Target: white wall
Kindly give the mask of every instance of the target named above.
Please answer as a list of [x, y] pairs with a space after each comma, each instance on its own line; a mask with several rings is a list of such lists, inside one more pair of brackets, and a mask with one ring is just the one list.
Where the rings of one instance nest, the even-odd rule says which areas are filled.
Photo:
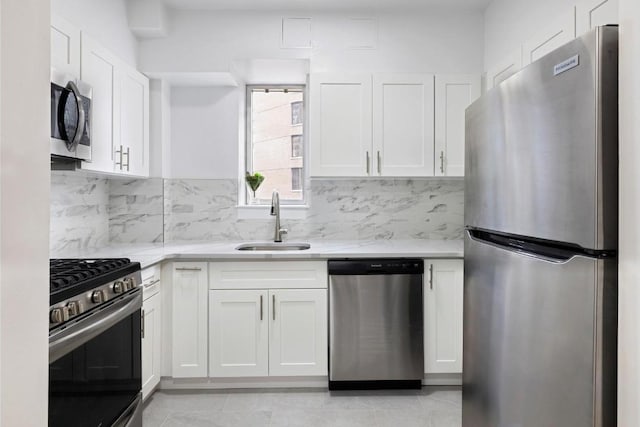
[[640, 168], [640, 120], [640, 78], [640, 57], [637, 52], [640, 45], [640, 2], [636, 0], [620, 0], [620, 169], [620, 225], [619, 260], [619, 325], [618, 426], [640, 426], [640, 236]]
[[489, 67], [498, 62], [515, 50], [520, 48], [521, 44], [536, 34], [541, 29], [541, 25], [545, 25], [562, 14], [571, 10], [578, 0], [493, 0], [485, 11], [485, 41], [484, 48], [485, 68]]
[[48, 261], [49, 211], [49, 127], [50, 9], [49, 0], [0, 0], [0, 236], [0, 426], [40, 427], [47, 425], [48, 381], [48, 345], [49, 265]]
[[[233, 59], [274, 59], [303, 58], [311, 60], [311, 72], [349, 70], [390, 71], [482, 72], [483, 50], [483, 13], [387, 13], [376, 16], [366, 15], [377, 19], [378, 33], [375, 49], [349, 49], [348, 44], [354, 28], [352, 18], [364, 17], [360, 14], [346, 14], [274, 12], [247, 12], [175, 11], [171, 14], [168, 37], [141, 41], [139, 51], [140, 66], [142, 71], [226, 71]], [[297, 17], [311, 17], [312, 49], [282, 49], [282, 17]]]
[[128, 25], [127, 17], [126, 0], [51, 0], [51, 12], [64, 18], [89, 34], [124, 61], [135, 66], [137, 62], [137, 41], [130, 31]]
[[237, 178], [239, 129], [238, 128], [241, 90], [233, 87], [193, 87], [188, 88], [172, 88], [171, 93], [171, 143], [169, 151], [169, 170], [164, 177], [173, 178], [212, 179]]

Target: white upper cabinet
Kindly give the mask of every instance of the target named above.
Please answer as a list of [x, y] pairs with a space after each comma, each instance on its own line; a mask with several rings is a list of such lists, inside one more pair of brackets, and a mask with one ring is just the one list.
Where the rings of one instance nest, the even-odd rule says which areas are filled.
[[428, 260], [424, 263], [429, 266], [424, 288], [424, 293], [425, 373], [429, 374], [440, 373], [462, 373], [463, 317], [463, 260]]
[[80, 57], [81, 35], [80, 29], [62, 18], [52, 14], [51, 25], [51, 65], [56, 71], [69, 74], [77, 78], [80, 76]]
[[80, 78], [92, 87], [93, 91], [91, 113], [92, 162], [82, 162], [82, 169], [107, 173], [125, 174], [145, 177], [149, 175], [149, 79], [133, 67], [125, 63], [89, 36], [82, 32], [79, 60], [80, 64]]
[[91, 110], [91, 126], [92, 162], [82, 162], [82, 169], [103, 172], [115, 172], [114, 157], [114, 118], [119, 104], [116, 98], [116, 71], [119, 61], [110, 52], [84, 33], [82, 37], [81, 62], [81, 79], [92, 87], [93, 91]]
[[571, 7], [571, 10], [562, 15], [552, 24], [541, 31], [536, 35], [523, 44], [523, 65], [525, 66], [535, 61], [561, 46], [574, 39], [576, 31], [575, 24], [575, 9]]
[[522, 49], [518, 48], [505, 58], [487, 71], [486, 76], [486, 90], [490, 89], [496, 86], [517, 72], [522, 68]]
[[434, 76], [430, 74], [376, 74], [373, 79], [373, 118], [374, 130], [373, 162], [375, 166], [370, 175], [387, 176], [433, 176], [434, 172], [433, 154], [434, 150]]
[[116, 158], [116, 167], [118, 172], [139, 176], [149, 176], [149, 79], [132, 67], [122, 65], [118, 71], [119, 95], [119, 120], [115, 130], [119, 132], [119, 142], [115, 154], [122, 157]]
[[581, 35], [597, 26], [612, 24], [616, 24], [620, 21], [618, 16], [619, 10], [618, 0], [583, 0], [576, 5], [576, 35]]
[[176, 378], [201, 377], [207, 377], [207, 345], [208, 335], [207, 331], [208, 319], [208, 287], [207, 262], [179, 262], [172, 265], [172, 376]]
[[310, 163], [312, 176], [365, 176], [372, 172], [371, 166], [371, 134], [372, 130], [371, 125], [371, 90], [372, 80], [370, 74], [312, 74], [310, 82], [310, 144], [311, 154]]
[[464, 177], [465, 137], [465, 109], [480, 96], [480, 77], [476, 75], [436, 75], [435, 83], [435, 176]]

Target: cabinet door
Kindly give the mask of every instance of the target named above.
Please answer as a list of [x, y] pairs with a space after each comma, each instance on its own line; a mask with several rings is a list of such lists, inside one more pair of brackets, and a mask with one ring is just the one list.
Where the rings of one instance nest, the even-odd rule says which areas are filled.
[[207, 307], [208, 303], [207, 262], [182, 262], [173, 264], [172, 281], [173, 294], [172, 305], [172, 374], [174, 378], [195, 377], [207, 377]]
[[560, 47], [575, 38], [575, 9], [571, 7], [571, 11], [560, 17], [555, 24], [551, 25], [537, 34], [523, 45], [523, 67], [537, 60], [548, 53]]
[[426, 260], [429, 267], [426, 279], [424, 297], [425, 365], [425, 373], [462, 373], [463, 291], [463, 260]]
[[268, 375], [268, 299], [267, 291], [255, 290], [213, 290], [209, 292], [210, 318], [210, 368], [209, 377], [256, 377]]
[[618, 14], [619, 10], [619, 4], [618, 0], [583, 0], [576, 5], [576, 34], [579, 36], [598, 26], [612, 24], [618, 24], [619, 20]]
[[145, 300], [143, 304], [142, 365], [142, 390], [144, 400], [149, 394], [160, 383], [161, 345], [161, 296], [157, 292], [155, 295]]
[[312, 176], [366, 176], [373, 173], [372, 164], [372, 130], [371, 75], [313, 74], [311, 78], [310, 91], [310, 168]]
[[52, 15], [51, 22], [51, 66], [57, 71], [63, 73], [67, 73], [77, 78], [80, 76], [80, 59], [81, 55], [80, 50], [81, 43], [80, 38], [80, 29], [56, 15]]
[[435, 176], [464, 176], [465, 140], [465, 110], [480, 94], [480, 75], [436, 75], [435, 116]]
[[119, 137], [119, 145], [118, 149], [122, 149], [122, 173], [140, 176], [149, 176], [149, 82], [148, 78], [133, 68], [125, 64], [121, 64], [118, 71], [119, 110], [120, 116], [118, 121], [119, 127], [115, 130]]
[[116, 70], [118, 61], [111, 53], [89, 37], [83, 34], [81, 52], [81, 79], [92, 87], [93, 91], [91, 114], [92, 162], [82, 162], [82, 168], [95, 171], [106, 172], [115, 172], [113, 147], [114, 141], [114, 119], [116, 115], [118, 102], [116, 98], [115, 84], [116, 80]]
[[434, 176], [434, 76], [430, 74], [379, 74], [374, 76], [373, 89], [374, 156], [372, 163], [376, 165], [371, 175], [394, 176]]
[[269, 311], [270, 315], [269, 338], [269, 376], [304, 376], [327, 375], [328, 371], [328, 345], [327, 338], [328, 334], [327, 315], [327, 291], [323, 289], [316, 289], [290, 290], [275, 290], [269, 291]]
[[496, 86], [517, 72], [522, 68], [522, 49], [518, 48], [505, 58], [487, 71], [486, 80], [486, 86], [487, 90]]

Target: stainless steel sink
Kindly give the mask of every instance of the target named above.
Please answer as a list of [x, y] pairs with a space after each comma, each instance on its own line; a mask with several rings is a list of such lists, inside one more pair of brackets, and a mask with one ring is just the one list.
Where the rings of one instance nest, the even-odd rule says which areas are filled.
[[249, 243], [243, 244], [235, 248], [236, 250], [245, 251], [287, 251], [306, 250], [310, 249], [311, 245], [307, 243], [285, 243], [266, 242], [262, 243]]

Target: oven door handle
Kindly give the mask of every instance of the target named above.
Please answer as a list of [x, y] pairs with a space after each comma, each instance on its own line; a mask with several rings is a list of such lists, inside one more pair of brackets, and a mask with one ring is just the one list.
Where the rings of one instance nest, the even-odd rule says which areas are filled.
[[52, 363], [82, 345], [99, 335], [130, 315], [141, 309], [142, 305], [142, 292], [138, 288], [136, 291], [126, 295], [123, 299], [116, 301], [109, 306], [92, 314], [52, 335], [49, 339], [49, 363]]

